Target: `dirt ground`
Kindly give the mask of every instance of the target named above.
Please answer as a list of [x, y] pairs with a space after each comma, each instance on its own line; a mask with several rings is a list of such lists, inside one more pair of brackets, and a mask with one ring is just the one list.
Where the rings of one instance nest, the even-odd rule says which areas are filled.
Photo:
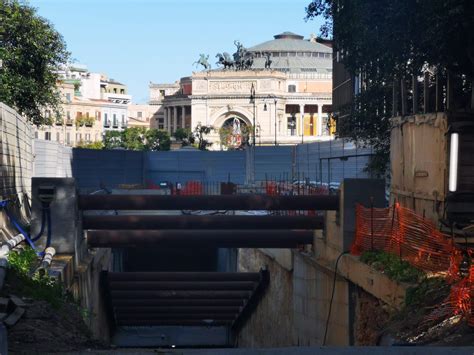
[[24, 315], [14, 326], [8, 329], [8, 340], [9, 352], [12, 354], [40, 354], [103, 348], [100, 344], [91, 340], [87, 329], [76, 306], [70, 303], [65, 303], [58, 309], [53, 308], [47, 301], [29, 301]]

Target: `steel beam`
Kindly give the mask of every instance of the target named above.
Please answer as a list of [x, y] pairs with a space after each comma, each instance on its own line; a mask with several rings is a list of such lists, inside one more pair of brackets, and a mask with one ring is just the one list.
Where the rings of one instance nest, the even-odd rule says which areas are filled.
[[215, 291], [199, 291], [195, 290], [187, 291], [141, 291], [143, 290], [133, 291], [111, 290], [110, 292], [112, 299], [134, 299], [137, 304], [141, 304], [141, 299], [153, 299], [157, 298], [172, 299], [240, 299], [249, 298], [252, 292], [248, 291], [221, 290]]
[[[216, 306], [237, 307], [241, 307], [245, 304], [243, 299], [141, 299], [139, 305], [141, 307], [175, 307], [192, 306], [201, 307], [208, 306], [212, 307]], [[137, 307], [137, 301], [133, 299], [112, 299], [112, 303], [113, 307]]]
[[126, 320], [130, 319], [139, 320], [158, 320], [162, 319], [169, 320], [177, 320], [175, 321], [184, 320], [214, 320], [233, 321], [237, 317], [237, 313], [225, 314], [212, 314], [208, 313], [198, 314], [168, 314], [152, 313], [144, 314], [146, 313], [127, 314], [123, 314], [119, 312], [116, 312], [116, 316], [117, 320]]
[[339, 197], [335, 195], [278, 196], [256, 195], [226, 195], [192, 196], [148, 195], [79, 195], [79, 208], [82, 210], [337, 210], [339, 207]]
[[118, 230], [114, 231], [102, 230], [93, 230], [87, 232], [87, 239], [89, 247], [177, 247], [182, 248], [183, 246], [190, 247], [227, 247], [236, 248], [240, 247], [259, 248], [294, 248], [300, 245], [313, 243], [313, 231], [309, 230], [195, 230], [162, 230], [158, 231], [140, 230]]
[[130, 319], [126, 320], [122, 320], [116, 323], [120, 326], [162, 326], [166, 325], [189, 326], [193, 326], [212, 327], [217, 326], [228, 325], [232, 323], [232, 321], [228, 321], [218, 320], [215, 321], [211, 320], [202, 321], [198, 320], [139, 320]]
[[241, 307], [237, 306], [183, 306], [161, 307], [148, 307], [140, 305], [136, 305], [135, 302], [135, 306], [129, 307], [115, 307], [116, 311], [121, 314], [142, 314], [147, 313], [154, 314], [158, 313], [169, 314], [177, 314], [181, 313], [192, 314], [199, 314], [208, 313], [215, 314], [219, 313], [230, 314], [235, 314], [240, 313]]
[[259, 281], [261, 278], [261, 274], [257, 272], [252, 273], [226, 272], [108, 272], [108, 279], [110, 282], [119, 281]]
[[227, 215], [211, 216], [191, 216], [187, 215], [173, 216], [126, 215], [110, 216], [85, 215], [83, 218], [83, 229], [90, 229], [99, 230], [106, 229], [110, 230], [149, 229], [322, 229], [324, 225], [324, 218], [321, 216], [231, 216]]
[[183, 281], [117, 281], [111, 282], [109, 286], [111, 290], [185, 290], [253, 290], [258, 284], [254, 282], [244, 281]]

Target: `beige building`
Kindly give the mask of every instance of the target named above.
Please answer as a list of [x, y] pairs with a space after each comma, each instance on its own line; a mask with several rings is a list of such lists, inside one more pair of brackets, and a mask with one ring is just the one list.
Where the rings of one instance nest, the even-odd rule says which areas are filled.
[[158, 127], [151, 127], [151, 124], [154, 120], [156, 123], [156, 118], [158, 114], [159, 107], [155, 105], [141, 104], [129, 104], [128, 107], [128, 127], [135, 127], [154, 128]]
[[[37, 139], [56, 141], [62, 144], [75, 147], [81, 144], [102, 141], [106, 130], [122, 130], [126, 128], [128, 123], [128, 106], [132, 97], [128, 94], [126, 86], [102, 74], [88, 72], [87, 67], [75, 64], [64, 68], [60, 74], [61, 80], [59, 84], [62, 100], [61, 113], [60, 117], [52, 117], [52, 126], [43, 126], [36, 129], [35, 135]], [[50, 116], [52, 112], [46, 111], [46, 117]]]
[[[167, 94], [165, 84], [150, 84], [151, 103], [157, 102], [161, 105], [157, 119], [157, 124], [172, 134], [179, 127], [194, 129], [198, 124], [211, 126], [215, 129], [208, 137], [213, 143], [212, 149], [225, 149], [240, 144], [241, 140], [235, 139], [246, 125], [257, 145], [287, 145], [333, 139], [332, 130], [327, 113], [331, 111], [332, 77], [332, 48], [326, 44], [317, 42], [315, 38], [306, 40], [301, 36], [288, 32], [274, 36], [272, 40], [247, 49], [253, 55], [254, 59], [251, 70], [214, 70], [197, 72], [180, 80], [178, 87], [168, 88], [171, 94]], [[224, 128], [233, 133], [223, 138], [222, 132]], [[267, 60], [272, 60], [269, 69]], [[255, 139], [253, 135], [253, 127], [255, 127]]]

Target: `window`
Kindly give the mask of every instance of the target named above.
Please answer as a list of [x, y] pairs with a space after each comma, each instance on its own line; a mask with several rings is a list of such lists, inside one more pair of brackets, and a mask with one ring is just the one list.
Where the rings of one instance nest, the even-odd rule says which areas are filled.
[[71, 113], [72, 112], [68, 111], [66, 113], [67, 120], [70, 120], [71, 118]]
[[113, 114], [113, 126], [115, 127], [119, 126], [118, 125], [116, 114]]
[[104, 113], [104, 127], [109, 127], [110, 125], [109, 121], [108, 120], [108, 114], [106, 113]]
[[70, 93], [66, 93], [66, 100], [69, 104], [71, 101], [71, 94]]
[[38, 139], [39, 136], [38, 131], [35, 131], [35, 139]]
[[90, 142], [90, 134], [85, 134], [85, 138], [86, 142]]
[[80, 133], [76, 133], [76, 142], [78, 143], [82, 141], [82, 134]]
[[117, 93], [117, 89], [115, 87], [113, 90], [113, 93]]
[[46, 140], [50, 141], [51, 139], [51, 132], [45, 132], [45, 140]]
[[291, 57], [295, 57], [296, 56], [296, 52], [289, 52], [289, 56]]
[[59, 142], [60, 142], [60, 134], [58, 131], [56, 134], [56, 141]]
[[142, 118], [142, 112], [137, 112], [137, 118]]
[[288, 92], [291, 93], [295, 93], [296, 91], [296, 85], [288, 85]]
[[86, 113], [86, 118], [89, 118], [89, 112]]
[[121, 94], [125, 94], [125, 90], [123, 89], [121, 89], [120, 92]]
[[122, 115], [122, 121], [121, 122], [123, 127], [125, 124], [125, 115]]
[[66, 135], [66, 143], [69, 144], [71, 143], [70, 135], [69, 131]]
[[288, 52], [282, 52], [281, 55], [281, 57], [287, 57], [288, 56]]
[[160, 91], [160, 96], [163, 97], [165, 96], [165, 90], [160, 90], [159, 93]]
[[272, 52], [272, 56], [275, 57], [279, 57], [280, 55], [280, 53], [278, 52]]

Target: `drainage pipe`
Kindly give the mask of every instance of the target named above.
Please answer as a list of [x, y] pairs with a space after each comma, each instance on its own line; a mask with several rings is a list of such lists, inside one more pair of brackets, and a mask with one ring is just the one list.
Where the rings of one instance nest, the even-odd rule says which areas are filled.
[[25, 240], [25, 237], [21, 234], [17, 235], [1, 245], [0, 250], [0, 288], [1, 290], [3, 286], [6, 273], [6, 270], [8, 266], [8, 255], [10, 251], [23, 241]]

